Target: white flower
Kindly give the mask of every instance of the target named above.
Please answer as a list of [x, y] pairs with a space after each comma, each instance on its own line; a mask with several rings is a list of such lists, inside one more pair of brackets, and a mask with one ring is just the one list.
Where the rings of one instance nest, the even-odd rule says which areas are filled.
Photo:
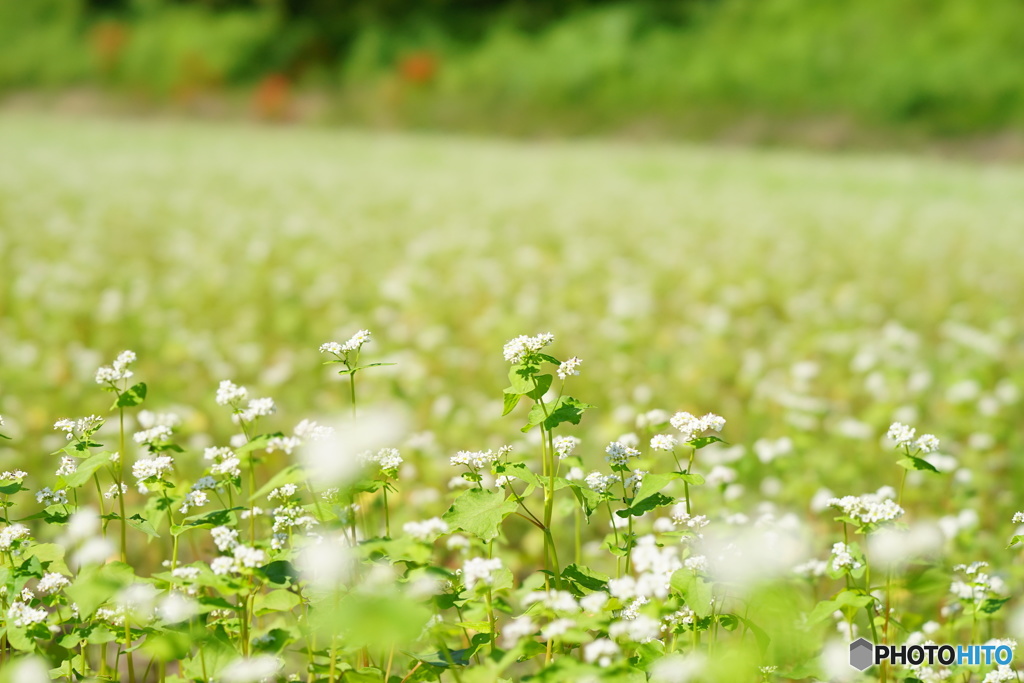
[[725, 419], [713, 413], [709, 413], [699, 418], [687, 412], [677, 412], [670, 420], [670, 424], [682, 434], [681, 441], [690, 442], [707, 431], [721, 431], [726, 423]]
[[198, 567], [177, 567], [172, 572], [172, 577], [180, 579], [190, 581], [196, 580], [199, 577], [200, 571]]
[[656, 450], [670, 451], [674, 449], [677, 443], [676, 437], [672, 435], [656, 435], [650, 439], [650, 445], [651, 449]]
[[232, 405], [245, 400], [248, 395], [247, 389], [243, 386], [235, 385], [231, 380], [222, 380], [220, 383], [216, 393], [216, 402], [220, 405]]
[[604, 475], [599, 472], [595, 471], [587, 475], [585, 479], [586, 486], [597, 493], [605, 493], [615, 482], [620, 480], [614, 474]]
[[613, 659], [619, 655], [620, 649], [616, 643], [606, 638], [600, 638], [584, 645], [584, 658], [587, 663], [596, 663], [602, 668], [610, 666]]
[[908, 447], [912, 444], [916, 430], [899, 422], [895, 422], [891, 424], [887, 433], [887, 437], [895, 442], [897, 447]]
[[546, 640], [550, 640], [558, 638], [565, 634], [571, 628], [575, 625], [574, 620], [566, 618], [560, 618], [551, 622], [541, 629], [541, 636]]
[[547, 590], [545, 591], [536, 591], [527, 595], [523, 600], [523, 604], [527, 606], [540, 602], [548, 609], [559, 612], [578, 612], [580, 608], [578, 603], [570, 592], [559, 590]]
[[471, 451], [459, 451], [449, 459], [452, 466], [463, 465], [475, 470], [485, 467], [494, 462], [504, 453], [500, 450], [496, 453], [490, 450], [485, 452], [479, 451], [475, 452]]
[[640, 452], [634, 448], [628, 446], [618, 441], [613, 441], [605, 448], [607, 455], [605, 459], [614, 465], [624, 466], [630, 458], [635, 458], [640, 457]]
[[572, 357], [560, 364], [557, 373], [559, 378], [564, 381], [569, 375], [578, 376], [580, 373], [578, 369], [582, 362], [580, 358], [576, 357]]
[[152, 458], [141, 458], [134, 463], [132, 470], [133, 476], [140, 482], [153, 478], [158, 478], [171, 471], [173, 464], [173, 458], [169, 456], [160, 456]]
[[875, 524], [892, 521], [902, 516], [905, 512], [901, 507], [888, 497], [889, 492], [880, 490], [878, 493], [859, 496], [846, 496], [842, 498], [830, 498], [827, 503], [830, 507], [839, 509], [843, 515], [855, 520], [861, 524]]
[[537, 626], [528, 615], [523, 615], [507, 623], [501, 631], [502, 645], [505, 649], [511, 649], [524, 637], [531, 635], [536, 632]]
[[118, 485], [115, 483], [110, 486], [107, 491], [103, 494], [105, 499], [116, 499], [120, 495], [126, 494], [128, 489], [126, 484], [122, 483], [120, 485], [120, 492]]
[[418, 540], [423, 541], [431, 540], [439, 535], [446, 534], [449, 530], [448, 524], [438, 517], [436, 517], [422, 521], [415, 521], [409, 522], [403, 525], [403, 531]]
[[918, 450], [922, 453], [927, 454], [932, 453], [938, 450], [940, 443], [939, 439], [933, 435], [929, 434], [925, 434], [918, 438], [915, 444]]
[[68, 440], [76, 438], [80, 438], [87, 433], [91, 433], [100, 427], [104, 421], [100, 416], [93, 415], [75, 420], [64, 418], [55, 422], [54, 427], [55, 430], [64, 431]]
[[660, 622], [646, 615], [640, 614], [635, 619], [627, 620], [618, 620], [611, 623], [608, 630], [609, 636], [615, 639], [626, 639], [634, 642], [645, 643], [654, 640], [660, 635], [661, 627]]
[[268, 500], [285, 500], [290, 498], [296, 494], [298, 490], [297, 484], [290, 483], [274, 489], [267, 495]]
[[863, 565], [853, 557], [845, 543], [838, 542], [833, 545], [832, 550], [831, 563], [833, 570], [838, 572], [847, 569], [858, 569]]
[[549, 333], [546, 333], [531, 337], [523, 335], [515, 338], [509, 341], [504, 345], [503, 352], [505, 360], [513, 364], [518, 364], [531, 355], [538, 352], [543, 348], [552, 343], [554, 339], [554, 335]]
[[75, 473], [77, 469], [77, 461], [72, 457], [62, 456], [60, 466], [54, 474], [59, 477], [68, 476]]
[[237, 545], [238, 541], [239, 532], [226, 526], [219, 526], [210, 530], [215, 544], [222, 553], [232, 549]]
[[102, 384], [113, 383], [120, 380], [127, 379], [133, 376], [133, 372], [127, 367], [136, 360], [136, 355], [133, 351], [127, 350], [119, 354], [111, 366], [103, 366], [98, 369], [96, 373], [95, 379], [98, 384]]
[[258, 655], [254, 657], [236, 659], [227, 665], [219, 674], [219, 679], [226, 683], [254, 683], [269, 680], [283, 667], [283, 661], [271, 655]]
[[232, 420], [237, 424], [244, 422], [251, 422], [260, 417], [268, 416], [277, 410], [273, 399], [269, 397], [250, 399], [246, 409], [235, 412], [232, 416]]
[[47, 505], [66, 505], [68, 501], [66, 490], [62, 489], [53, 492], [49, 487], [45, 487], [36, 493], [36, 502]]
[[1024, 512], [1017, 512], [1013, 514], [1012, 523], [1024, 523]]
[[135, 433], [132, 437], [137, 444], [145, 444], [162, 443], [170, 440], [172, 435], [172, 431], [170, 427], [165, 425], [158, 425], [153, 428]]
[[686, 559], [683, 563], [685, 568], [696, 573], [706, 573], [708, 569], [708, 562], [706, 557], [702, 555], [695, 555]]
[[554, 449], [560, 460], [565, 458], [571, 456], [576, 447], [582, 442], [579, 438], [572, 436], [556, 436], [553, 441]]
[[39, 581], [36, 588], [39, 592], [46, 595], [50, 595], [57, 592], [70, 584], [69, 580], [61, 574], [56, 572], [47, 572]]
[[304, 418], [295, 428], [294, 431], [295, 436], [302, 440], [318, 441], [328, 438], [333, 435], [334, 431], [333, 427], [322, 426], [315, 422]]
[[207, 493], [203, 490], [197, 489], [187, 493], [179, 509], [179, 513], [187, 513], [192, 507], [200, 507], [207, 504], [209, 501]]
[[604, 592], [598, 591], [587, 595], [579, 600], [581, 608], [587, 612], [592, 613], [600, 612], [609, 599], [609, 595]]
[[268, 440], [265, 450], [269, 453], [280, 451], [290, 456], [295, 449], [301, 445], [301, 439], [295, 436], [290, 437], [282, 436], [276, 436]]
[[14, 601], [6, 614], [8, 618], [17, 627], [25, 627], [45, 621], [48, 615], [47, 611], [40, 609], [35, 609], [20, 601]]
[[464, 564], [462, 570], [462, 577], [465, 587], [469, 590], [473, 590], [478, 583], [489, 585], [493, 583], [495, 573], [504, 566], [500, 558], [469, 558]]
[[0, 472], [0, 481], [13, 481], [23, 479], [28, 476], [27, 472], [20, 470], [14, 470], [8, 471]]

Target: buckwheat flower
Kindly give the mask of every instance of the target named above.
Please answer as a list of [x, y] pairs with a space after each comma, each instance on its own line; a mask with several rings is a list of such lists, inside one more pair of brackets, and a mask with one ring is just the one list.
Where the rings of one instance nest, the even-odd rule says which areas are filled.
[[502, 647], [506, 649], [510, 649], [516, 645], [522, 638], [532, 635], [537, 631], [537, 626], [529, 615], [524, 615], [510, 621], [501, 629]]
[[1012, 518], [1012, 523], [1024, 523], [1024, 512], [1015, 512]]
[[550, 640], [558, 638], [565, 634], [571, 628], [576, 624], [572, 619], [564, 618], [559, 618], [549, 623], [541, 629], [541, 637], [546, 640]]
[[605, 459], [614, 465], [625, 466], [629, 459], [640, 457], [640, 452], [634, 448], [628, 446], [618, 441], [613, 441], [605, 448], [607, 455]]
[[917, 448], [921, 453], [928, 454], [937, 451], [940, 445], [939, 439], [933, 435], [929, 434], [925, 434], [918, 438], [915, 444]]
[[177, 567], [172, 572], [172, 577], [188, 581], [194, 581], [199, 577], [200, 571], [198, 567]]
[[704, 429], [699, 418], [687, 412], [676, 412], [670, 419], [671, 426], [679, 431], [682, 435], [682, 440], [686, 442], [690, 441]]
[[852, 570], [860, 568], [863, 565], [853, 557], [845, 543], [837, 542], [832, 546], [831, 565], [834, 571]]
[[587, 663], [596, 663], [603, 668], [610, 666], [614, 658], [620, 654], [620, 649], [618, 645], [611, 640], [604, 638], [600, 638], [584, 645], [584, 658]]
[[1015, 682], [1019, 680], [1017, 673], [1008, 665], [998, 665], [997, 669], [987, 673], [982, 683], [999, 683], [1013, 681]]
[[583, 468], [573, 466], [570, 470], [565, 476], [566, 480], [571, 481], [580, 481], [584, 480], [585, 474]]
[[276, 674], [284, 667], [283, 661], [276, 657], [263, 654], [248, 658], [238, 658], [227, 665], [219, 674], [219, 679], [226, 683], [256, 683], [276, 678]]
[[614, 579], [610, 579], [607, 584], [610, 595], [621, 600], [632, 598], [636, 596], [636, 579], [629, 575]]
[[504, 345], [503, 352], [505, 360], [513, 364], [518, 364], [539, 351], [553, 342], [555, 336], [549, 333], [545, 333], [532, 337], [523, 335], [515, 338], [509, 341]]
[[320, 353], [330, 353], [337, 356], [341, 356], [344, 351], [340, 342], [324, 342], [319, 348]]
[[536, 591], [527, 595], [523, 600], [523, 604], [527, 606], [537, 603], [541, 603], [549, 610], [560, 612], [578, 612], [580, 608], [578, 603], [572, 594], [566, 591], [558, 590], [548, 590], [544, 591]]
[[560, 460], [564, 459], [572, 455], [575, 449], [581, 442], [579, 438], [572, 436], [556, 436], [553, 441], [554, 449]]
[[232, 557], [224, 556], [220, 556], [210, 562], [210, 566], [213, 573], [217, 575], [226, 575], [235, 572], [235, 562]]
[[477, 584], [492, 585], [495, 573], [504, 566], [500, 558], [471, 558], [465, 561], [462, 570], [462, 580], [467, 590], [473, 590]]
[[490, 450], [485, 452], [458, 451], [455, 455], [450, 457], [450, 464], [453, 466], [463, 465], [475, 470], [488, 466], [497, 460], [499, 455]]
[[153, 478], [159, 478], [171, 471], [173, 467], [173, 458], [169, 456], [160, 456], [152, 458], [141, 458], [134, 463], [132, 470], [133, 475], [140, 483]]
[[75, 420], [66, 418], [58, 420], [54, 424], [54, 430], [65, 431], [67, 440], [72, 440], [93, 432], [101, 426], [105, 420], [95, 414]]
[[409, 522], [403, 525], [403, 531], [416, 539], [420, 541], [427, 541], [449, 532], [449, 525], [439, 517], [435, 517], [427, 520]]
[[684, 560], [683, 565], [685, 568], [696, 573], [706, 573], [708, 570], [708, 561], [706, 557], [702, 555], [695, 555]]
[[626, 478], [625, 483], [627, 487], [639, 487], [643, 481], [643, 477], [650, 472], [637, 469], [634, 469], [628, 478]]
[[912, 445], [916, 430], [899, 422], [895, 422], [890, 425], [887, 435], [888, 438], [895, 442], [897, 447], [908, 447]]
[[665, 619], [666, 625], [662, 630], [673, 630], [680, 626], [692, 626], [696, 620], [696, 614], [691, 608], [684, 606], [679, 610], [666, 616]]
[[109, 500], [116, 499], [120, 495], [126, 494], [128, 489], [127, 484], [121, 483], [119, 488], [116, 483], [110, 486], [106, 492], [104, 492], [104, 498]]
[[355, 351], [360, 349], [363, 345], [371, 340], [371, 331], [363, 329], [358, 331], [346, 342], [342, 346], [343, 351]]
[[328, 438], [333, 435], [334, 431], [333, 427], [322, 426], [312, 420], [304, 419], [294, 428], [294, 435], [301, 440], [318, 441]]
[[383, 448], [378, 451], [376, 458], [377, 463], [379, 464], [382, 471], [395, 471], [402, 465], [404, 461], [397, 449], [393, 448]]
[[890, 498], [877, 493], [858, 496], [846, 496], [842, 498], [833, 498], [828, 501], [828, 505], [841, 511], [844, 516], [851, 518], [862, 524], [878, 524], [896, 520], [904, 514], [904, 510], [894, 501]]
[[211, 533], [216, 546], [222, 553], [232, 549], [238, 545], [238, 540], [239, 532], [224, 525], [212, 528]]
[[48, 613], [42, 609], [35, 609], [20, 601], [13, 601], [7, 613], [7, 618], [17, 627], [26, 627], [43, 622], [48, 618]]
[[111, 366], [103, 366], [98, 369], [96, 373], [95, 380], [98, 384], [109, 384], [132, 377], [134, 373], [127, 367], [136, 360], [136, 355], [133, 351], [127, 350], [120, 353]]
[[599, 472], [595, 471], [587, 475], [585, 479], [585, 483], [589, 488], [597, 493], [605, 493], [618, 479], [614, 474], [604, 475]]
[[580, 598], [579, 603], [582, 609], [589, 613], [596, 613], [600, 612], [609, 599], [609, 595], [601, 591], [597, 591]]
[[216, 475], [225, 475], [231, 478], [237, 478], [241, 476], [240, 461], [237, 457], [231, 456], [211, 466], [210, 471]]
[[650, 446], [652, 450], [672, 451], [675, 447], [677, 443], [677, 439], [672, 435], [656, 435], [650, 439]]
[[677, 503], [671, 510], [670, 514], [672, 522], [677, 526], [683, 526], [692, 529], [699, 529], [708, 525], [709, 521], [707, 517], [703, 515], [692, 516], [687, 512], [685, 503]]
[[268, 440], [265, 450], [269, 453], [280, 451], [290, 456], [294, 450], [301, 445], [301, 440], [297, 437], [276, 436]]
[[70, 584], [69, 580], [61, 574], [56, 572], [46, 572], [36, 585], [36, 590], [45, 595], [51, 595], [61, 590]]
[[624, 639], [639, 643], [646, 643], [654, 640], [660, 635], [661, 627], [660, 622], [646, 615], [640, 614], [635, 619], [627, 620], [618, 620], [611, 623], [608, 630], [609, 636], [614, 639]]
[[165, 426], [171, 428], [179, 426], [182, 422], [181, 417], [173, 413], [157, 413], [147, 410], [141, 410], [137, 416], [138, 423], [144, 429], [150, 429], [157, 426]]
[[248, 396], [248, 390], [243, 386], [236, 385], [230, 380], [222, 380], [220, 383], [216, 393], [216, 402], [220, 405], [233, 405], [245, 400]]
[[9, 471], [0, 472], [0, 481], [14, 481], [23, 479], [29, 476], [27, 472], [20, 470], [13, 470]]
[[56, 471], [54, 475], [60, 477], [65, 476], [69, 476], [77, 471], [77, 462], [74, 458], [67, 456], [63, 456], [61, 459], [61, 463], [59, 467]]
[[66, 490], [62, 489], [53, 492], [49, 487], [45, 487], [36, 493], [36, 497], [37, 503], [44, 504], [47, 506], [54, 505], [66, 505], [68, 501]]
[[276, 411], [276, 406], [272, 398], [268, 397], [250, 399], [246, 409], [238, 411], [232, 415], [232, 420], [237, 424], [244, 422], [252, 422], [258, 418], [268, 416]]
[[287, 500], [296, 494], [298, 490], [297, 485], [290, 483], [274, 489], [266, 496], [270, 500]]
[[203, 490], [192, 490], [185, 496], [179, 509], [179, 512], [183, 514], [187, 513], [191, 508], [205, 506], [209, 501], [207, 493]]
[[150, 429], [134, 433], [133, 438], [137, 444], [158, 444], [166, 442], [170, 440], [172, 436], [172, 432], [171, 428], [165, 425], [158, 425]]
[[234, 558], [242, 567], [249, 568], [256, 568], [266, 563], [266, 555], [264, 551], [244, 545], [236, 545], [233, 549]]
[[560, 364], [557, 370], [558, 377], [562, 380], [566, 380], [568, 376], [576, 376], [580, 375], [579, 367], [583, 361], [577, 357], [572, 357]]
[[213, 490], [217, 488], [218, 482], [212, 477], [207, 475], [200, 478], [192, 485], [191, 490], [195, 491], [204, 490]]

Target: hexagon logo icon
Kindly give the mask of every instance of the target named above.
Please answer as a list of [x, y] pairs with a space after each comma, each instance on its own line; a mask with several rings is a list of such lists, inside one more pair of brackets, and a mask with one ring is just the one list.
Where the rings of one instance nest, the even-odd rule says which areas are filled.
[[850, 665], [860, 671], [863, 671], [874, 664], [874, 645], [862, 637], [850, 644]]

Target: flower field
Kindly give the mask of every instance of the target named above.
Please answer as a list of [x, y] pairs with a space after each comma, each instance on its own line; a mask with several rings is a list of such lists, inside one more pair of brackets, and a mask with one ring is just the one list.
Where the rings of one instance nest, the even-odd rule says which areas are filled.
[[[1024, 169], [901, 157], [574, 142], [498, 142], [459, 137], [35, 117], [4, 113], [0, 126], [0, 681], [436, 681], [476, 683], [499, 681], [1019, 681], [1016, 640], [1024, 637], [1023, 569], [1024, 311]], [[851, 664], [850, 644], [862, 637], [878, 646], [987, 646], [985, 661]]]

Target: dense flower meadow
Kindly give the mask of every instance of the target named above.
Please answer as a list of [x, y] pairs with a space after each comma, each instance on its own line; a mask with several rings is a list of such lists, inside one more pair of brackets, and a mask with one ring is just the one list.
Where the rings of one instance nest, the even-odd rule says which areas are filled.
[[[447, 497], [415, 499], [416, 475], [406, 464], [392, 423], [357, 404], [357, 382], [374, 381], [363, 353], [372, 333], [361, 329], [345, 343], [325, 342], [319, 352], [347, 378], [351, 414], [334, 426], [303, 419], [286, 433], [264, 428], [277, 405], [226, 378], [212, 391], [235, 432], [228, 442], [193, 453], [178, 445], [180, 417], [145, 409], [150, 385], [135, 376], [136, 353], [127, 350], [96, 371], [95, 382], [114, 399], [107, 411], [54, 422], [67, 444], [50, 455], [53, 473], [37, 477], [19, 469], [0, 472], [4, 525], [0, 533], [0, 602], [5, 618], [0, 636], [0, 655], [13, 680], [226, 681], [518, 681], [846, 680], [856, 673], [847, 662], [846, 644], [867, 633], [878, 644], [982, 643], [1016, 649], [1005, 616], [1014, 589], [984, 560], [948, 566], [942, 550], [956, 530], [919, 524], [901, 505], [910, 474], [927, 476], [922, 486], [940, 487], [946, 463], [939, 438], [896, 421], [884, 437], [892, 449], [889, 485], [835, 497], [822, 489], [811, 503], [829, 530], [809, 536], [798, 518], [762, 503], [754, 516], [720, 510], [736, 474], [729, 464], [725, 417], [654, 409], [637, 416], [636, 429], [607, 444], [588, 444], [571, 433], [593, 406], [569, 394], [584, 361], [548, 355], [555, 335], [518, 336], [503, 346], [510, 384], [502, 392], [505, 416], [523, 421], [524, 444], [451, 453]], [[1011, 664], [895, 667], [885, 663], [869, 672], [883, 681], [1020, 680]], [[792, 447], [782, 438], [756, 447], [766, 465]]]

